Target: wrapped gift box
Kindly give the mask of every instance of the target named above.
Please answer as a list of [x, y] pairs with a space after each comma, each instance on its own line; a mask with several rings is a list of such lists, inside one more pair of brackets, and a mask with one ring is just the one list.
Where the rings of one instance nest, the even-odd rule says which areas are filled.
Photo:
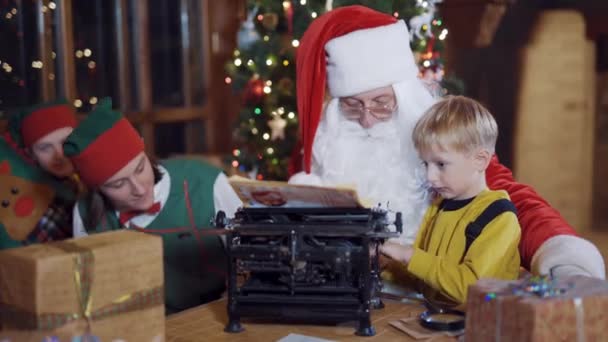
[[608, 282], [598, 279], [580, 276], [557, 279], [552, 281], [536, 277], [526, 280], [504, 281], [485, 279], [481, 280], [469, 288], [467, 302], [465, 341], [515, 341], [519, 342], [532, 341], [608, 341], [608, 313]]
[[82, 238], [0, 251], [0, 341], [36, 341], [79, 341], [78, 336], [89, 334], [98, 337], [100, 341], [164, 341], [165, 331], [162, 242], [159, 236], [124, 230], [98, 234]]

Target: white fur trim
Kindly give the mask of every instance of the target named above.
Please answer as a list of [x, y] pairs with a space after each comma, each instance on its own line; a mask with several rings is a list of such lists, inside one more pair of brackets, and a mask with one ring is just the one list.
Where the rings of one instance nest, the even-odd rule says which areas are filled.
[[288, 184], [305, 185], [321, 186], [324, 184], [323, 183], [320, 177], [315, 174], [303, 172], [299, 172], [290, 177]]
[[332, 97], [339, 97], [350, 96], [410, 79], [417, 78], [418, 72], [409, 43], [409, 35], [406, 23], [401, 20], [396, 23], [368, 29], [358, 30], [331, 40], [324, 46], [327, 54], [327, 79], [329, 91]]
[[558, 276], [581, 275], [590, 276], [605, 279], [605, 266], [604, 261], [596, 246], [592, 243], [582, 238], [569, 235], [559, 235], [551, 238], [544, 242], [536, 252], [533, 257], [531, 265], [531, 271], [535, 274], [549, 274], [553, 268], [553, 275]]

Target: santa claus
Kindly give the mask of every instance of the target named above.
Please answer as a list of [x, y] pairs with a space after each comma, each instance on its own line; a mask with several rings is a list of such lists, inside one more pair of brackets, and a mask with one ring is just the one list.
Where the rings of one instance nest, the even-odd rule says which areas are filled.
[[[405, 23], [385, 14], [360, 6], [348, 6], [333, 10], [313, 21], [301, 40], [297, 56], [297, 92], [303, 156], [303, 170], [292, 177], [289, 183], [324, 185], [354, 185], [361, 196], [394, 212], [398, 211], [403, 213], [405, 230], [399, 242], [406, 244], [413, 242], [423, 214], [429, 203], [429, 189], [424, 179], [424, 171], [412, 143], [411, 134], [416, 121], [435, 100], [418, 77], [419, 72], [409, 45], [409, 33]], [[605, 278], [604, 262], [596, 247], [592, 243], [577, 236], [573, 228], [543, 199], [529, 186], [517, 183], [509, 170], [494, 157], [487, 171], [487, 183], [491, 189], [506, 189], [517, 209], [523, 235], [519, 247], [523, 266], [535, 273], [560, 275], [581, 274]]]

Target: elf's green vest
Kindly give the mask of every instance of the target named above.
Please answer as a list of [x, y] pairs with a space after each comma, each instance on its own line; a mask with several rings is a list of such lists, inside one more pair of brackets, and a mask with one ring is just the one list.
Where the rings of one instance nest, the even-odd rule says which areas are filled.
[[[164, 249], [165, 301], [168, 312], [180, 311], [203, 303], [224, 290], [227, 259], [221, 239], [217, 236], [201, 236], [196, 233], [211, 227], [211, 222], [215, 215], [213, 187], [220, 170], [199, 161], [182, 159], [173, 159], [160, 162], [166, 168], [170, 176], [171, 184], [170, 194], [160, 213], [143, 231], [162, 236]], [[91, 233], [122, 228], [114, 211], [108, 211], [95, 231], [86, 230]], [[84, 221], [85, 207], [80, 201], [79, 210]]]

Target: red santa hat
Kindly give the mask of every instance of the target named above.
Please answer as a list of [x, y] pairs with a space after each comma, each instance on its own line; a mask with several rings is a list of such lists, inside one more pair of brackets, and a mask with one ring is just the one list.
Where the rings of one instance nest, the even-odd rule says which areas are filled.
[[297, 93], [299, 117], [304, 157], [304, 170], [309, 174], [311, 170], [312, 146], [320, 120], [327, 86], [332, 97], [350, 96], [417, 77], [418, 72], [409, 43], [409, 35], [407, 27], [403, 21], [397, 21], [393, 16], [372, 10], [366, 7], [357, 5], [343, 7], [330, 11], [313, 21], [303, 36], [297, 52]]

